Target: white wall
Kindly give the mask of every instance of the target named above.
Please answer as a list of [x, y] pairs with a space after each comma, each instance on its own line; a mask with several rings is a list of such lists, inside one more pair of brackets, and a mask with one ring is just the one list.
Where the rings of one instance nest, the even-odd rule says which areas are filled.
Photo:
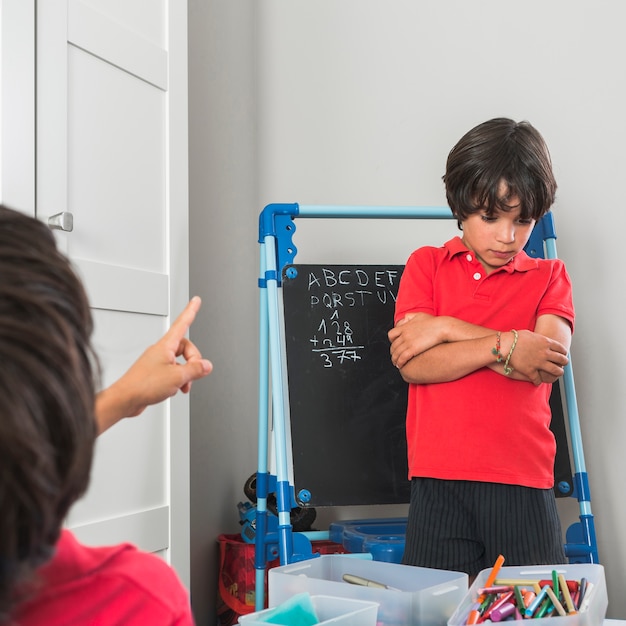
[[[216, 361], [216, 374], [194, 411], [198, 440], [222, 470], [218, 475], [204, 467], [202, 490], [210, 497], [221, 494], [220, 515], [199, 510], [194, 522], [210, 535], [235, 528], [241, 478], [254, 470], [254, 459], [231, 455], [233, 443], [215, 437], [238, 437], [243, 449], [254, 457], [256, 378], [256, 215], [268, 202], [298, 202], [302, 204], [445, 204], [441, 179], [448, 150], [471, 126], [497, 115], [529, 120], [542, 132], [550, 147], [559, 186], [555, 209], [559, 256], [565, 260], [574, 283], [577, 320], [572, 356], [600, 556], [607, 572], [611, 617], [626, 618], [626, 599], [621, 592], [626, 575], [626, 541], [620, 532], [626, 512], [619, 479], [626, 473], [626, 402], [621, 385], [626, 378], [626, 335], [622, 331], [621, 315], [625, 302], [620, 267], [624, 226], [620, 182], [626, 163], [623, 148], [626, 139], [623, 7], [612, 0], [529, 0], [522, 2], [495, 0], [317, 0], [264, 0], [263, 4], [212, 2], [212, 22], [205, 27], [193, 22], [193, 15], [204, 2], [190, 0], [192, 177], [192, 221], [207, 228], [191, 236], [196, 288], [222, 296], [213, 302], [197, 335], [211, 340], [205, 348]], [[402, 261], [426, 234], [423, 223], [408, 226], [391, 221], [391, 231], [372, 230], [371, 223], [353, 224], [330, 240], [337, 227], [316, 229], [301, 220], [295, 238], [301, 262], [318, 253], [328, 262], [359, 254], [359, 261]], [[204, 50], [203, 64], [194, 59], [194, 44]], [[578, 507], [564, 506], [566, 523]], [[443, 233], [433, 230], [433, 241], [442, 242]], [[214, 559], [203, 549], [197, 558]], [[196, 457], [193, 472], [201, 471]], [[224, 482], [234, 491], [227, 495]]]
[[259, 207], [256, 174], [255, 130], [256, 126], [254, 0], [242, 2], [189, 0], [190, 225], [190, 293], [202, 295], [203, 306], [190, 335], [214, 363], [214, 371], [208, 379], [193, 387], [191, 398], [191, 594], [194, 613], [198, 624], [213, 626], [217, 585], [217, 537], [222, 532], [239, 533], [237, 503], [244, 499], [243, 484], [256, 468], [256, 437], [258, 349], [257, 281], [259, 253], [257, 249]]

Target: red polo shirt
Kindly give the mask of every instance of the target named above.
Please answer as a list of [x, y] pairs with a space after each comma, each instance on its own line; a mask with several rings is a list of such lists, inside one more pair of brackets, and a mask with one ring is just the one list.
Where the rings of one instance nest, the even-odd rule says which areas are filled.
[[21, 626], [95, 626], [130, 625], [145, 626], [188, 626], [193, 624], [187, 592], [173, 570], [161, 559], [154, 555], [141, 552], [130, 544], [94, 548], [80, 545], [69, 531], [63, 530], [53, 558], [38, 570], [38, 583], [34, 597], [21, 605], [14, 615], [15, 623]]
[[[409, 477], [426, 477], [506, 483], [545, 489], [552, 487], [556, 444], [549, 427], [551, 416], [549, 405], [551, 384], [535, 386], [531, 383], [512, 380], [487, 368], [482, 368], [456, 381], [424, 385], [409, 385], [406, 431], [408, 450]], [[437, 316], [450, 316], [495, 330], [526, 329], [533, 330], [538, 317], [547, 313], [561, 316], [574, 325], [571, 283], [561, 260], [532, 259], [522, 251], [505, 266], [488, 274], [457, 236], [440, 248], [425, 247], [415, 251], [408, 260], [399, 287], [395, 317], [396, 322], [410, 312], [422, 312]]]

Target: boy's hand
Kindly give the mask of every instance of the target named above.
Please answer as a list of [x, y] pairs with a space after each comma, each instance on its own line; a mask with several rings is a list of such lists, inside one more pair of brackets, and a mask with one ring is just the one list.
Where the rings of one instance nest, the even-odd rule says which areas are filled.
[[440, 318], [424, 313], [409, 313], [388, 332], [388, 337], [391, 343], [390, 352], [393, 365], [400, 369], [404, 367], [411, 359], [442, 342], [440, 337], [441, 329]]
[[[535, 385], [554, 382], [563, 375], [563, 369], [569, 362], [567, 348], [556, 340], [538, 333], [527, 330], [520, 330], [518, 334], [518, 340], [509, 364], [518, 375], [513, 377], [527, 379]], [[512, 334], [507, 332], [508, 338], [503, 333], [502, 353], [506, 355], [512, 344]]]
[[99, 393], [96, 400], [96, 416], [100, 433], [121, 419], [140, 415], [146, 407], [163, 401], [179, 392], [189, 393], [193, 381], [206, 377], [212, 370], [212, 363], [202, 356], [195, 344], [185, 337], [201, 306], [200, 297], [193, 297], [165, 334], [154, 344], [148, 347], [123, 376], [106, 389]]

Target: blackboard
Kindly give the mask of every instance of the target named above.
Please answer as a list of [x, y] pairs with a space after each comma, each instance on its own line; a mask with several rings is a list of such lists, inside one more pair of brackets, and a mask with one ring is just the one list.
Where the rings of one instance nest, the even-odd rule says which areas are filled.
[[[410, 486], [408, 478], [405, 424], [408, 387], [390, 361], [388, 332], [392, 325], [398, 286], [404, 265], [287, 265], [282, 270], [286, 357], [295, 490], [307, 489], [311, 494], [310, 506], [399, 504], [409, 502]], [[557, 442], [557, 455], [555, 463], [555, 496], [572, 495], [571, 465], [565, 420], [559, 385], [555, 383], [550, 402], [553, 416], [551, 427]]]
[[295, 488], [310, 490], [312, 506], [389, 504], [409, 502], [409, 490], [405, 429], [407, 386], [390, 362], [388, 332], [393, 326], [394, 306], [403, 266], [359, 265], [289, 265], [282, 272], [288, 384]]

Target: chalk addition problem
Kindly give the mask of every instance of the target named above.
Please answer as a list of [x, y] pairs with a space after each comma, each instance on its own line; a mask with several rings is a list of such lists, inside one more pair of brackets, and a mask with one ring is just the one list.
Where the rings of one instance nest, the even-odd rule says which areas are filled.
[[361, 361], [366, 356], [367, 342], [366, 330], [351, 321], [360, 319], [353, 314], [355, 310], [378, 304], [383, 305], [396, 300], [400, 273], [396, 268], [378, 269], [362, 267], [342, 268], [322, 267], [318, 270], [308, 272], [308, 289], [313, 325], [309, 343], [311, 351], [319, 357], [322, 367], [327, 368]]

